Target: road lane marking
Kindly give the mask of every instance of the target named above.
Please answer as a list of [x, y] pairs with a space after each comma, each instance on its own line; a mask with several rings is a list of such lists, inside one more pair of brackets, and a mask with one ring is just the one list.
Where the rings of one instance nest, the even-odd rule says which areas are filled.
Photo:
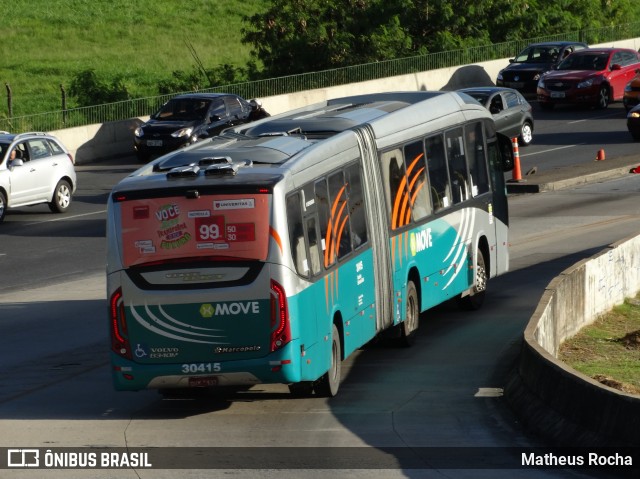
[[26, 223], [22, 226], [29, 226], [34, 225], [51, 222], [56, 222], [61, 221], [93, 215], [97, 214], [106, 213], [107, 209], [94, 212], [76, 215], [70, 216], [66, 216], [52, 219], [33, 222], [29, 223]]
[[594, 120], [613, 117], [617, 117], [620, 113], [616, 111], [608, 114], [591, 117], [572, 121], [567, 122], [567, 124], [574, 124]]
[[536, 155], [543, 154], [568, 148], [570, 148], [578, 146], [583, 146], [587, 144], [585, 143], [581, 143], [579, 144], [567, 145], [555, 148], [553, 148], [533, 153], [524, 154], [519, 156], [521, 157], [534, 156]]

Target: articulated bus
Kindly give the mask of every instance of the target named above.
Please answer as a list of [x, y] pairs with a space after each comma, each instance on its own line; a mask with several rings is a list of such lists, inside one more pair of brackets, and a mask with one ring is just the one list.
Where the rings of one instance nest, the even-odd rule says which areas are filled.
[[177, 388], [244, 387], [269, 383], [286, 384], [294, 395], [335, 396], [341, 383], [341, 361], [378, 336], [389, 336], [395, 344], [410, 345], [415, 338], [421, 312], [453, 298], [469, 310], [481, 307], [489, 279], [508, 271], [508, 214], [504, 172], [514, 165], [510, 139], [497, 134], [490, 112], [470, 97], [457, 92], [398, 92], [353, 96], [326, 101], [235, 128], [152, 161], [118, 183], [108, 199], [107, 240], [107, 287], [113, 383], [117, 390], [157, 389], [167, 393]]

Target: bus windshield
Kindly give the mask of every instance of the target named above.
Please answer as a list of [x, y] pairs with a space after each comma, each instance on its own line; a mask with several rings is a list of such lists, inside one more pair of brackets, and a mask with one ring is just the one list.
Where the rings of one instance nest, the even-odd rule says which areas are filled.
[[269, 195], [241, 194], [227, 194], [229, 195], [202, 196], [198, 198], [170, 197], [122, 201], [121, 209], [123, 265], [127, 267], [144, 263], [181, 258], [209, 256], [219, 256], [223, 258], [238, 258], [252, 260], [265, 260], [267, 256], [269, 233]]

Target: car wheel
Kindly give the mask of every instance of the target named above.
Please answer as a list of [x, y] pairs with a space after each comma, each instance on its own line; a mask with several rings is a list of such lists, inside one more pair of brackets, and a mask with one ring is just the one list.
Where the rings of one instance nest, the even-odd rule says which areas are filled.
[[609, 101], [609, 89], [606, 85], [602, 85], [600, 89], [598, 96], [597, 105], [596, 105], [598, 109], [605, 109], [608, 107]]
[[69, 207], [71, 203], [71, 188], [69, 183], [65, 180], [60, 180], [56, 186], [53, 196], [52, 200], [49, 204], [50, 210], [55, 213], [61, 213], [66, 211]]
[[521, 134], [519, 138], [520, 144], [523, 146], [527, 146], [532, 142], [533, 136], [533, 128], [531, 122], [525, 121], [522, 126], [521, 130]]
[[5, 195], [1, 190], [0, 192], [0, 223], [3, 221], [6, 213], [7, 205], [7, 200]]

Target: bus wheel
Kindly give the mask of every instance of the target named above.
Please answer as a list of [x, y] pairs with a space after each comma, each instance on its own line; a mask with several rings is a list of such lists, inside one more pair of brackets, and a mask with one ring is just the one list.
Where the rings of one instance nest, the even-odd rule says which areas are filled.
[[477, 256], [477, 263], [475, 269], [475, 283], [472, 291], [469, 295], [459, 298], [459, 305], [466, 310], [476, 310], [481, 308], [484, 302], [488, 279], [488, 275], [484, 258], [484, 256], [481, 249], [478, 249]]
[[419, 313], [420, 315], [417, 291], [413, 281], [409, 281], [407, 285], [406, 312], [405, 321], [400, 324], [400, 345], [407, 347], [411, 346], [415, 341], [416, 332], [419, 325]]
[[316, 394], [325, 397], [334, 397], [337, 393], [339, 388], [341, 376], [341, 345], [338, 330], [334, 323], [332, 331], [331, 362], [329, 369], [317, 382], [314, 387]]
[[296, 397], [308, 397], [312, 395], [313, 391], [313, 383], [309, 381], [301, 381], [303, 382], [293, 383], [288, 385], [288, 388], [291, 394]]

